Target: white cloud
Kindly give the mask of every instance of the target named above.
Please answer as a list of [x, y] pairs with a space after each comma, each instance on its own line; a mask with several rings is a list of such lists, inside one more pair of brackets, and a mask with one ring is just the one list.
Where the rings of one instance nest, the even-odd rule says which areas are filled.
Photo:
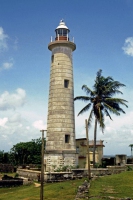
[[30, 130], [30, 127], [28, 126], [25, 128], [28, 130]]
[[14, 64], [10, 62], [6, 62], [4, 63], [3, 64], [3, 69], [10, 69], [13, 65]]
[[8, 70], [13, 67], [13, 62], [4, 62], [0, 68], [0, 71], [4, 70]]
[[16, 123], [20, 123], [21, 121], [21, 117], [20, 113], [13, 113], [13, 114], [9, 119], [9, 123], [14, 123], [12, 124]]
[[37, 120], [39, 121], [35, 121], [33, 124], [33, 128], [34, 127], [37, 129], [42, 130], [46, 130], [46, 125], [43, 124], [45, 123], [41, 120]]
[[1, 127], [5, 127], [6, 122], [7, 124], [8, 118], [6, 116], [5, 118], [1, 119], [3, 118], [0, 118], [0, 125]]
[[3, 29], [4, 28], [0, 27], [0, 51], [8, 49], [7, 43], [8, 35], [5, 34]]
[[19, 87], [16, 91], [16, 93], [11, 94], [10, 95], [8, 91], [5, 91], [0, 97], [0, 110], [17, 109], [15, 108], [19, 107], [23, 106], [26, 102], [26, 94], [25, 90], [24, 90], [20, 88]]
[[133, 37], [128, 37], [125, 41], [124, 47], [122, 48], [124, 51], [124, 53], [128, 55], [133, 57]]

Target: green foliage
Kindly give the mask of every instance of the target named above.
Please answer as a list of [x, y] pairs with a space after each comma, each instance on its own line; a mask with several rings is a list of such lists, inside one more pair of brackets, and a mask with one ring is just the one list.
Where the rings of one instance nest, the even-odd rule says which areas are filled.
[[102, 166], [100, 167], [105, 168], [106, 168], [107, 164], [107, 162], [106, 161], [102, 161]]
[[[17, 165], [34, 164], [41, 164], [41, 148], [42, 142], [41, 138], [37, 139], [33, 139], [32, 141], [28, 142], [22, 142], [18, 143], [11, 148], [10, 153], [10, 163], [14, 164], [12, 165]], [[44, 143], [45, 145], [45, 142]]]
[[66, 172], [69, 166], [63, 166], [62, 169], [62, 171]]
[[4, 163], [3, 162], [4, 151], [0, 151], [0, 163]]
[[9, 160], [10, 154], [8, 152], [0, 151], [0, 163], [7, 164], [11, 163], [10, 162]]
[[57, 172], [61, 172], [62, 170], [62, 168], [60, 167], [57, 168], [53, 171]]
[[54, 171], [56, 169], [56, 165], [52, 165]]
[[17, 173], [15, 173], [14, 178], [18, 178], [19, 176], [19, 174]]
[[95, 168], [102, 168], [102, 165], [98, 163], [95, 163]]
[[127, 166], [127, 171], [132, 171], [133, 169], [131, 166]]

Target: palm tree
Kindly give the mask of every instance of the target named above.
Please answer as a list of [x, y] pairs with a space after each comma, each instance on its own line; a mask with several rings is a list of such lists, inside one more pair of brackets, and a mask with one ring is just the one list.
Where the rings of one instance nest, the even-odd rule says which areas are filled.
[[119, 98], [114, 98], [113, 96], [117, 94], [123, 94], [119, 89], [120, 87], [124, 87], [125, 85], [117, 81], [113, 81], [115, 80], [113, 78], [109, 76], [105, 78], [106, 77], [102, 76], [102, 70], [100, 69], [97, 73], [94, 85], [93, 86], [93, 90], [90, 89], [87, 85], [83, 85], [82, 88], [85, 92], [87, 96], [78, 96], [73, 99], [76, 100], [81, 100], [89, 103], [78, 113], [78, 117], [81, 113], [82, 114], [90, 109], [90, 111], [88, 119], [88, 128], [90, 128], [93, 116], [95, 120], [94, 131], [94, 141], [93, 160], [93, 167], [95, 167], [95, 157], [96, 143], [97, 129], [97, 125], [98, 123], [103, 132], [105, 127], [104, 120], [104, 115], [108, 116], [112, 121], [112, 119], [110, 113], [117, 114], [115, 115], [120, 115], [121, 111], [123, 113], [125, 113], [123, 109], [119, 106], [122, 105], [123, 105], [127, 107], [126, 103], [127, 101], [123, 99]]
[[129, 147], [131, 147], [131, 157], [133, 157], [133, 144], [130, 144]]

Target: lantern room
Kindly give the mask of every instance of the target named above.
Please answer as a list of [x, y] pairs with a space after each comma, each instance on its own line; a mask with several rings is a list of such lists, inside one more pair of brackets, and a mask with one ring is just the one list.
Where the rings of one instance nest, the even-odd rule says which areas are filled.
[[65, 40], [69, 41], [69, 33], [70, 31], [67, 26], [66, 26], [64, 21], [62, 20], [61, 19], [59, 26], [55, 29], [56, 35], [55, 41], [56, 40]]

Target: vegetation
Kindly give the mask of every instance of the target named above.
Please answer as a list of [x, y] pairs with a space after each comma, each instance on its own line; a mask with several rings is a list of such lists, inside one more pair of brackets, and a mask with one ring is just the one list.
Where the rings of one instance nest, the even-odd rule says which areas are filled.
[[120, 115], [120, 113], [125, 113], [123, 109], [119, 106], [123, 105], [127, 107], [126, 103], [127, 101], [123, 99], [119, 98], [114, 98], [114, 95], [118, 94], [122, 94], [122, 93], [119, 89], [120, 87], [124, 87], [125, 85], [117, 81], [113, 81], [115, 80], [111, 77], [110, 76], [106, 77], [102, 76], [102, 70], [99, 70], [97, 73], [94, 85], [93, 86], [93, 90], [90, 89], [87, 85], [83, 85], [82, 88], [85, 92], [87, 96], [78, 96], [73, 99], [76, 100], [81, 100], [89, 103], [78, 113], [78, 115], [82, 114], [90, 109], [90, 113], [88, 119], [88, 129], [91, 125], [92, 120], [93, 116], [95, 120], [94, 131], [94, 142], [93, 161], [93, 167], [95, 167], [95, 154], [96, 144], [97, 126], [98, 122], [100, 126], [100, 127], [102, 130], [103, 131], [105, 127], [104, 118], [105, 115], [109, 117], [112, 120], [110, 113], [117, 114], [115, 115]]
[[[49, 183], [44, 185], [44, 199], [49, 200], [70, 200], [74, 199], [77, 192], [77, 187], [83, 183], [84, 179], [79, 179], [81, 180], [76, 180], [63, 182], [59, 183]], [[15, 200], [40, 200], [40, 187], [35, 187], [38, 185], [36, 184], [31, 184], [33, 185], [25, 186], [10, 188], [0, 188], [0, 200], [8, 200], [6, 199]]]
[[8, 163], [10, 163], [9, 160], [9, 153], [8, 152], [0, 151], [0, 163], [10, 164]]
[[[89, 192], [89, 197], [94, 197], [91, 199], [96, 200], [104, 199], [101, 197], [103, 197], [108, 200], [109, 198], [107, 197], [112, 197], [112, 199], [126, 198], [128, 197], [133, 198], [133, 171], [127, 171], [122, 173], [109, 176], [102, 177], [98, 177], [96, 180], [91, 182], [91, 186]], [[114, 197], [116, 198], [113, 198]]]
[[[0, 163], [6, 164], [10, 164], [9, 163], [16, 166], [18, 165], [31, 164], [41, 164], [41, 153], [42, 139], [40, 138], [38, 139], [33, 139], [32, 141], [26, 142], [22, 142], [18, 143], [11, 148], [10, 152], [8, 152], [0, 151]], [[46, 143], [45, 139], [44, 141], [44, 145]]]
[[131, 156], [133, 156], [133, 144], [130, 144], [129, 146], [131, 149]]
[[[91, 181], [91, 185], [88, 194], [89, 198], [94, 200], [109, 199], [109, 197], [112, 197], [112, 199], [116, 199], [131, 197], [129, 198], [133, 198], [133, 171], [127, 171], [119, 174], [109, 175], [111, 176], [98, 177], [94, 180]], [[64, 200], [70, 200], [75, 198], [77, 191], [78, 186], [82, 185], [85, 179], [79, 179], [81, 180], [76, 180], [63, 182], [59, 183], [49, 183], [44, 185], [44, 199], [49, 200], [59, 200], [57, 199]], [[34, 183], [34, 184], [26, 186], [15, 187], [8, 189], [10, 188], [0, 188], [0, 200], [8, 200], [6, 199], [15, 200], [39, 200], [40, 198], [40, 188], [37, 183]]]

